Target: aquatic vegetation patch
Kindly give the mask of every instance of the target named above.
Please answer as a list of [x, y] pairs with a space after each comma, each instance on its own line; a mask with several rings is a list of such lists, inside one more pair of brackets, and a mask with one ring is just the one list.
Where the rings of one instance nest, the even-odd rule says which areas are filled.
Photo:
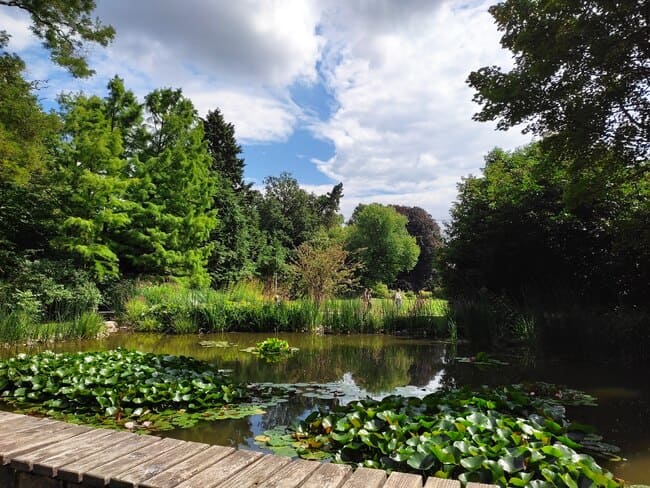
[[494, 358], [485, 352], [481, 351], [474, 356], [466, 357], [461, 357], [459, 356], [455, 358], [456, 361], [462, 363], [473, 364], [479, 366], [508, 366], [510, 363]]
[[122, 427], [151, 431], [191, 426], [202, 420], [215, 420], [221, 418], [236, 418], [263, 412], [263, 401], [253, 395], [246, 385], [234, 383], [212, 364], [183, 356], [164, 355], [117, 349], [112, 351], [68, 353], [57, 354], [49, 352], [33, 355], [22, 354], [0, 363], [0, 399], [22, 412], [48, 415], [56, 418], [95, 425]]
[[308, 459], [330, 458], [334, 461], [359, 466], [420, 473], [437, 477], [510, 486], [541, 488], [561, 487], [576, 488], [584, 486], [620, 487], [624, 484], [598, 465], [593, 456], [611, 456], [616, 447], [603, 443], [590, 426], [570, 422], [566, 417], [565, 405], [593, 405], [595, 398], [575, 390], [561, 389], [545, 383], [530, 387], [516, 385], [498, 388], [485, 388], [475, 391], [466, 388], [440, 391], [421, 398], [390, 396], [378, 401], [368, 399], [332, 409], [313, 412], [303, 421], [287, 429], [275, 429], [257, 437], [256, 441], [279, 454], [296, 455]]
[[291, 347], [286, 340], [277, 338], [268, 338], [263, 341], [257, 343], [255, 347], [250, 347], [242, 350], [262, 357], [268, 361], [266, 362], [276, 362], [284, 360], [288, 358], [296, 352], [297, 352], [299, 348]]

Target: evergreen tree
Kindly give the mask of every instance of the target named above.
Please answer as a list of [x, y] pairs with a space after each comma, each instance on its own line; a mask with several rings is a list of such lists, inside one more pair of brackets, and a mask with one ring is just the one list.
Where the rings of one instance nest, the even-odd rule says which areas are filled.
[[258, 253], [259, 235], [257, 228], [258, 219], [254, 209], [250, 203], [250, 185], [244, 184], [244, 160], [240, 157], [241, 147], [237, 144], [233, 125], [225, 121], [220, 111], [218, 109], [209, 112], [203, 123], [205, 139], [212, 162], [211, 169], [217, 181], [214, 204], [219, 220], [219, 226], [211, 232], [210, 241], [214, 247], [208, 262], [208, 268], [214, 284], [225, 284], [253, 276], [256, 270], [255, 257]]
[[126, 177], [127, 161], [121, 157], [123, 151], [121, 131], [111, 129], [111, 122], [106, 116], [106, 102], [97, 97], [80, 96], [64, 97], [59, 101], [63, 108], [64, 130], [57, 160], [57, 173], [60, 186], [62, 206], [61, 210], [64, 216], [60, 234], [56, 241], [57, 247], [67, 251], [80, 258], [91, 267], [99, 280], [118, 277], [119, 273], [119, 263], [114, 236], [132, 222], [129, 215], [132, 205], [125, 199], [129, 182]]
[[206, 269], [207, 260], [211, 250], [208, 240], [217, 223], [216, 213], [213, 209], [216, 179], [210, 170], [212, 162], [205, 143], [203, 127], [191, 102], [183, 96], [180, 90], [160, 89], [146, 96], [145, 105], [148, 126], [144, 149], [138, 152], [132, 162], [133, 171], [137, 179], [128, 195], [138, 206], [132, 213], [132, 223], [125, 235], [123, 253], [131, 272], [184, 277], [189, 277], [194, 284], [206, 284], [209, 280]]

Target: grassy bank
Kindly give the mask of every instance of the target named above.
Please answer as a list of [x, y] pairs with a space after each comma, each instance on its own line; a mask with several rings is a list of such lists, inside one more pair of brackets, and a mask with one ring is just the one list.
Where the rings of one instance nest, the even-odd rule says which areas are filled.
[[86, 339], [96, 337], [104, 330], [104, 322], [102, 317], [95, 312], [84, 312], [74, 317], [65, 320], [42, 322], [35, 321], [32, 315], [19, 311], [12, 311], [0, 309], [0, 344], [4, 343], [8, 344], [19, 343], [42, 342], [77, 339]]
[[377, 332], [394, 333], [424, 334], [435, 337], [448, 337], [447, 309], [445, 300], [405, 300], [399, 307], [390, 300], [374, 299], [370, 307], [365, 306], [360, 299], [336, 299], [327, 301], [320, 305], [309, 299], [275, 301], [265, 296], [260, 285], [248, 283], [217, 291], [211, 289], [193, 290], [172, 284], [139, 286], [135, 293], [125, 304], [121, 322], [139, 331], [182, 333], [237, 331], [261, 332], [268, 331], [321, 331], [329, 333], [373, 333]]

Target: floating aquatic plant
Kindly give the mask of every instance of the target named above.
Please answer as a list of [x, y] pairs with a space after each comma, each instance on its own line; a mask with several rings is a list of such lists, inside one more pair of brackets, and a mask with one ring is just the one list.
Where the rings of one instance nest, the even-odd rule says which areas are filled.
[[250, 347], [243, 350], [264, 358], [269, 362], [275, 362], [285, 360], [298, 350], [299, 348], [291, 347], [286, 340], [275, 338], [268, 338], [263, 341], [257, 343], [255, 347]]
[[256, 438], [257, 442], [280, 454], [297, 455], [309, 459], [330, 458], [335, 461], [358, 466], [416, 472], [440, 477], [510, 486], [539, 488], [595, 486], [612, 488], [624, 485], [596, 463], [592, 455], [612, 456], [613, 446], [601, 443], [593, 428], [568, 421], [565, 416], [565, 405], [591, 405], [595, 398], [575, 390], [562, 389], [544, 383], [530, 388], [519, 385], [474, 391], [466, 388], [441, 391], [422, 398], [390, 396], [378, 401], [368, 399], [332, 409], [314, 412], [291, 428], [271, 430]]
[[189, 427], [201, 420], [212, 420], [222, 418], [235, 418], [263, 412], [259, 400], [252, 398], [246, 385], [234, 383], [212, 364], [187, 357], [146, 353], [119, 349], [110, 351], [55, 354], [48, 352], [30, 356], [23, 354], [0, 363], [0, 399], [25, 412], [49, 415], [58, 418], [97, 425], [130, 427], [137, 430], [163, 430], [175, 427]]

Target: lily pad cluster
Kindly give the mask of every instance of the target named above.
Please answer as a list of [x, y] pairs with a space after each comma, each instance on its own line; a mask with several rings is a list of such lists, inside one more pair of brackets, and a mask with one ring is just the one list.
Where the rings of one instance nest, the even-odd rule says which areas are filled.
[[255, 347], [250, 347], [243, 350], [264, 358], [269, 362], [278, 362], [286, 359], [295, 353], [299, 348], [291, 347], [286, 340], [277, 338], [268, 338], [263, 341], [257, 343]]
[[604, 454], [616, 448], [602, 443], [591, 427], [569, 422], [565, 415], [565, 405], [592, 404], [595, 398], [574, 390], [563, 390], [547, 385], [540, 385], [532, 389], [516, 385], [494, 389], [454, 389], [433, 393], [423, 398], [391, 396], [380, 401], [366, 400], [327, 410], [313, 412], [303, 421], [289, 429], [268, 431], [256, 441], [281, 454], [293, 454], [309, 459], [330, 458], [334, 461], [359, 466], [420, 473], [436, 477], [519, 487], [544, 488], [561, 487], [574, 488], [592, 486], [612, 488], [624, 486], [622, 482], [599, 466], [592, 455]]
[[22, 354], [0, 363], [0, 399], [20, 409], [66, 419], [75, 418], [82, 422], [109, 425], [125, 425], [152, 430], [190, 426], [203, 419], [229, 418], [262, 412], [259, 406], [245, 404], [243, 412], [239, 412], [235, 405], [252, 400], [245, 385], [235, 384], [214, 366], [209, 363], [182, 356], [163, 355], [118, 349], [109, 351], [54, 354], [49, 352], [33, 355]]

